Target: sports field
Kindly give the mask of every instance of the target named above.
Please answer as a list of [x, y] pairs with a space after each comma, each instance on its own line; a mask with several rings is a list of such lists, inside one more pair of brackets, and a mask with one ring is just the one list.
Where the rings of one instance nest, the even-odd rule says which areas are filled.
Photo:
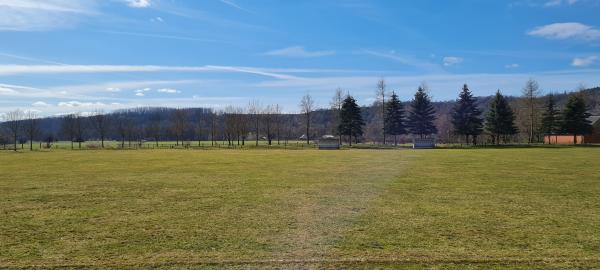
[[346, 268], [473, 269], [537, 269], [600, 268], [600, 148], [570, 148], [475, 149], [453, 150], [352, 150], [329, 151], [307, 150], [129, 150], [0, 152], [0, 268], [13, 268], [182, 269]]

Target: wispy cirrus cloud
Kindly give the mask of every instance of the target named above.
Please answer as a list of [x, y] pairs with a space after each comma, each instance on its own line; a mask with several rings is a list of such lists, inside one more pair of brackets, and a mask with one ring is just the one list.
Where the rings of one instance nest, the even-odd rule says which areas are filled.
[[[100, 8], [103, 1], [95, 0], [42, 0], [0, 0], [0, 31], [44, 31], [73, 26], [79, 23], [84, 19], [102, 14]], [[131, 8], [143, 8], [150, 7], [152, 1], [148, 0], [118, 0]]]
[[250, 13], [254, 13], [242, 7], [232, 0], [218, 0], [224, 4], [239, 10]]
[[84, 1], [60, 0], [47, 0], [43, 1], [31, 0], [0, 0], [0, 31], [42, 31], [67, 26], [77, 22], [81, 16], [89, 16], [97, 14], [96, 9], [96, 0]]
[[422, 60], [412, 56], [403, 55], [399, 54], [394, 51], [386, 52], [382, 52], [370, 50], [363, 50], [361, 53], [377, 57], [391, 60], [402, 64], [408, 66], [414, 67], [421, 70], [432, 72], [444, 72], [440, 65], [430, 62], [426, 60]]
[[[33, 74], [53, 74], [76, 73], [115, 73], [138, 72], [206, 72], [243, 73], [259, 75], [281, 79], [287, 79], [295, 77], [291, 75], [284, 74], [285, 70], [281, 68], [281, 72], [275, 71], [270, 71], [259, 68], [249, 67], [227, 66], [216, 66], [212, 65], [200, 66], [168, 66], [146, 65], [0, 65], [0, 75]], [[288, 71], [293, 73], [293, 70]]]
[[538, 37], [555, 40], [575, 39], [586, 40], [591, 40], [600, 39], [600, 30], [592, 26], [591, 26], [576, 22], [568, 22], [566, 23], [555, 23], [537, 27], [527, 32], [528, 35]]
[[573, 5], [580, 1], [576, 0], [551, 0], [544, 3], [544, 7], [555, 7], [565, 5]]
[[222, 41], [214, 39], [209, 39], [193, 37], [177, 35], [154, 34], [152, 33], [129, 32], [124, 31], [97, 31], [100, 33], [120, 35], [131, 36], [164, 39], [178, 40], [191, 41], [208, 42], [221, 43], [227, 43]]
[[320, 57], [334, 55], [336, 52], [332, 50], [316, 51], [309, 51], [304, 48], [305, 47], [299, 46], [290, 47], [274, 50], [264, 53], [265, 55], [270, 56], [294, 57], [297, 58], [305, 58]]

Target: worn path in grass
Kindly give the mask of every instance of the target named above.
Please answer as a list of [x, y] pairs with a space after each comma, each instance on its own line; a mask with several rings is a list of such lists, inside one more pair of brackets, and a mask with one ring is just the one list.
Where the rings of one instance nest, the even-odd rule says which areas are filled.
[[279, 151], [218, 151], [157, 150], [153, 151], [63, 151], [44, 153], [0, 153], [1, 172], [0, 177], [0, 267], [23, 267], [35, 265], [69, 268], [90, 267], [113, 268], [348, 268], [473, 269], [477, 268], [516, 269], [600, 268], [600, 174], [600, 148], [541, 149], [486, 149], [413, 151], [409, 150]]
[[379, 152], [373, 151], [157, 151], [67, 151], [39, 153], [1, 153], [2, 173], [0, 191], [3, 195], [0, 205], [2, 217], [0, 224], [0, 266], [49, 265], [124, 265], [199, 262], [275, 260], [303, 260], [324, 258], [333, 244], [352, 227], [353, 221], [404, 168], [406, 152], [396, 151]]

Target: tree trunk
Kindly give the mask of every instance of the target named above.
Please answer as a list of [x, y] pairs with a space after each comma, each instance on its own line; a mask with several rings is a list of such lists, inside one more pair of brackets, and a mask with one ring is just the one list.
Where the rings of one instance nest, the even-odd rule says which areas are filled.
[[306, 136], [307, 144], [310, 144], [310, 137], [309, 133], [310, 129], [310, 116], [311, 115], [307, 114], [307, 121]]

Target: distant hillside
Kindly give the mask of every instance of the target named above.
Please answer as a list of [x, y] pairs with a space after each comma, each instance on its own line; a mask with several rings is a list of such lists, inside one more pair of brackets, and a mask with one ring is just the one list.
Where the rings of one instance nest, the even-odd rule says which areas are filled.
[[[150, 139], [146, 131], [152, 123], [157, 124], [160, 128], [160, 136], [162, 140], [174, 140], [171, 125], [171, 115], [177, 109], [169, 108], [135, 108], [133, 109], [121, 110], [106, 114], [112, 127], [109, 131], [108, 138], [117, 140], [123, 136], [123, 132], [118, 132], [117, 123], [123, 124], [123, 120], [127, 119], [128, 140]], [[225, 126], [223, 114], [205, 108], [190, 108], [184, 109], [188, 125], [184, 133], [185, 140], [208, 140], [214, 128], [216, 136], [221, 139], [225, 137]], [[452, 131], [450, 115], [456, 101], [445, 101], [441, 102], [433, 102], [437, 114], [438, 140], [443, 141], [452, 141], [456, 139]], [[371, 105], [362, 107], [365, 123], [364, 141], [381, 141], [381, 123], [380, 108], [378, 104]], [[312, 113], [311, 134], [313, 138], [328, 134], [334, 134], [336, 129], [330, 109], [319, 109]], [[285, 129], [285, 132], [279, 131], [280, 137], [284, 136], [289, 139], [297, 139], [305, 133], [304, 122], [304, 116], [297, 114], [283, 114], [277, 118], [280, 122], [280, 129]], [[38, 137], [42, 139], [50, 137], [62, 140], [67, 139], [62, 130], [63, 117], [48, 117], [40, 120], [40, 133]], [[588, 105], [590, 113], [600, 116], [600, 86], [582, 91]], [[517, 115], [517, 125], [523, 125], [523, 119], [519, 119], [522, 109], [522, 99], [518, 97], [508, 97], [511, 104]], [[85, 129], [84, 138], [91, 140], [97, 139], [97, 133], [92, 126], [90, 117], [84, 117]], [[477, 104], [485, 113], [492, 96], [477, 97]], [[566, 103], [569, 93], [554, 94], [559, 108]], [[5, 124], [0, 124], [0, 138], [0, 142], [9, 140], [9, 136], [6, 131]], [[539, 99], [540, 108], [545, 103], [546, 95]], [[248, 138], [252, 137], [253, 128], [247, 127], [249, 134]], [[262, 126], [259, 136], [263, 137], [266, 132]], [[409, 106], [409, 101], [403, 102], [406, 110]], [[213, 127], [212, 118], [216, 119]]]

